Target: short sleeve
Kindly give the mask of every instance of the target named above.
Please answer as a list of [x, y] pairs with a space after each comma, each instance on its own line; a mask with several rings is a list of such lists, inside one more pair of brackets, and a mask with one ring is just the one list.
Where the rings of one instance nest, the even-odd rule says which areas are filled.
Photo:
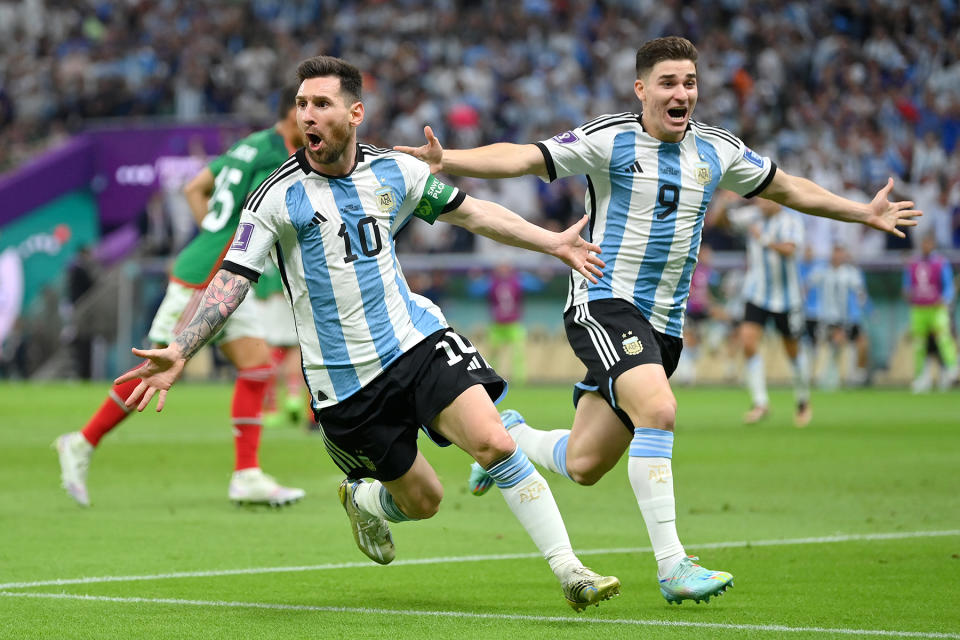
[[283, 205], [275, 188], [266, 195], [256, 211], [247, 208], [242, 211], [239, 224], [233, 240], [224, 258], [222, 268], [247, 278], [254, 282], [258, 281], [265, 268], [268, 257], [279, 236], [279, 221]]
[[459, 207], [465, 198], [465, 194], [455, 187], [447, 184], [432, 175], [427, 164], [414, 158], [406, 156], [407, 160], [403, 164], [407, 181], [407, 191], [405, 202], [413, 203], [412, 207], [404, 207], [409, 213], [397, 222], [402, 225], [411, 214], [431, 224], [441, 215]]
[[600, 143], [601, 137], [595, 134], [592, 136], [584, 131], [589, 125], [583, 125], [574, 129], [556, 135], [549, 139], [534, 143], [543, 154], [547, 171], [547, 182], [552, 182], [557, 179], [577, 175], [587, 175], [606, 162], [606, 153]]
[[745, 145], [742, 141], [736, 139], [739, 144], [739, 149], [732, 156], [726, 159], [729, 163], [723, 173], [719, 186], [733, 191], [746, 198], [754, 197], [764, 190], [771, 182], [777, 170], [776, 164], [769, 158], [758, 154]]

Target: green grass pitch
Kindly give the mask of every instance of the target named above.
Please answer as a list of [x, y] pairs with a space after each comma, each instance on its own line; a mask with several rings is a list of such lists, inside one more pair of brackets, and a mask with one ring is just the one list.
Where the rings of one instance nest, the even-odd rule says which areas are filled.
[[[447, 487], [440, 513], [430, 521], [393, 525], [398, 560], [387, 568], [372, 564], [355, 547], [335, 492], [341, 477], [317, 438], [293, 428], [263, 432], [262, 467], [283, 482], [307, 489], [304, 502], [279, 510], [234, 507], [225, 498], [233, 457], [228, 414], [231, 386], [184, 383], [172, 391], [163, 414], [138, 415], [106, 438], [94, 455], [89, 480], [92, 509], [78, 508], [59, 487], [57, 457], [49, 445], [59, 433], [78, 429], [104, 397], [106, 385], [0, 385], [0, 638], [551, 638], [840, 638], [849, 637], [960, 638], [960, 394], [910, 395], [904, 391], [877, 390], [814, 394], [814, 423], [804, 431], [791, 427], [790, 394], [775, 390], [769, 420], [747, 428], [738, 421], [748, 402], [745, 392], [732, 389], [680, 389], [674, 464], [680, 537], [705, 566], [733, 572], [736, 588], [708, 604], [669, 606], [659, 594], [649, 542], [626, 477], [625, 460], [595, 487], [580, 487], [548, 474], [575, 548], [592, 568], [621, 577], [622, 596], [577, 615], [568, 608], [551, 572], [495, 490], [480, 499], [466, 492], [467, 455], [421, 440], [421, 447]], [[520, 409], [532, 425], [566, 427], [572, 416], [569, 387], [513, 389], [502, 406]]]

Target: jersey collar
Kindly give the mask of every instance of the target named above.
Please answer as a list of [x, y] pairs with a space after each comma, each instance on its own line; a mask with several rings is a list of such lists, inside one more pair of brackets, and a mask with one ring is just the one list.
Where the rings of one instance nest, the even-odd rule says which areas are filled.
[[312, 167], [306, 157], [306, 151], [305, 147], [299, 148], [294, 154], [301, 169], [306, 175], [313, 174], [329, 179], [339, 179], [349, 177], [356, 169], [358, 165], [363, 159], [364, 154], [361, 148], [357, 142], [354, 166], [353, 165], [346, 175], [338, 176], [330, 175], [318, 171]]

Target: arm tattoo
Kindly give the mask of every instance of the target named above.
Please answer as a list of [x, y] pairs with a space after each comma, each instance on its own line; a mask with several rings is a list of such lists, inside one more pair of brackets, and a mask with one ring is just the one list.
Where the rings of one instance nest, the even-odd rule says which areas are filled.
[[237, 308], [243, 300], [251, 285], [250, 281], [243, 277], [225, 270], [220, 269], [205, 291], [202, 303], [190, 322], [175, 338], [175, 342], [179, 347], [184, 358], [189, 359], [213, 337], [218, 333], [228, 318]]

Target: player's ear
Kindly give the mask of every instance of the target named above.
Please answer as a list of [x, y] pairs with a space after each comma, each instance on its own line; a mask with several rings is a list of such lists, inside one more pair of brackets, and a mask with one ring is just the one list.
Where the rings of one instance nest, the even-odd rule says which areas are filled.
[[350, 125], [357, 128], [363, 121], [365, 115], [364, 104], [360, 101], [356, 101], [350, 107]]
[[642, 78], [638, 78], [635, 80], [635, 84], [634, 88], [635, 94], [642, 103], [645, 100], [644, 87], [644, 82]]

